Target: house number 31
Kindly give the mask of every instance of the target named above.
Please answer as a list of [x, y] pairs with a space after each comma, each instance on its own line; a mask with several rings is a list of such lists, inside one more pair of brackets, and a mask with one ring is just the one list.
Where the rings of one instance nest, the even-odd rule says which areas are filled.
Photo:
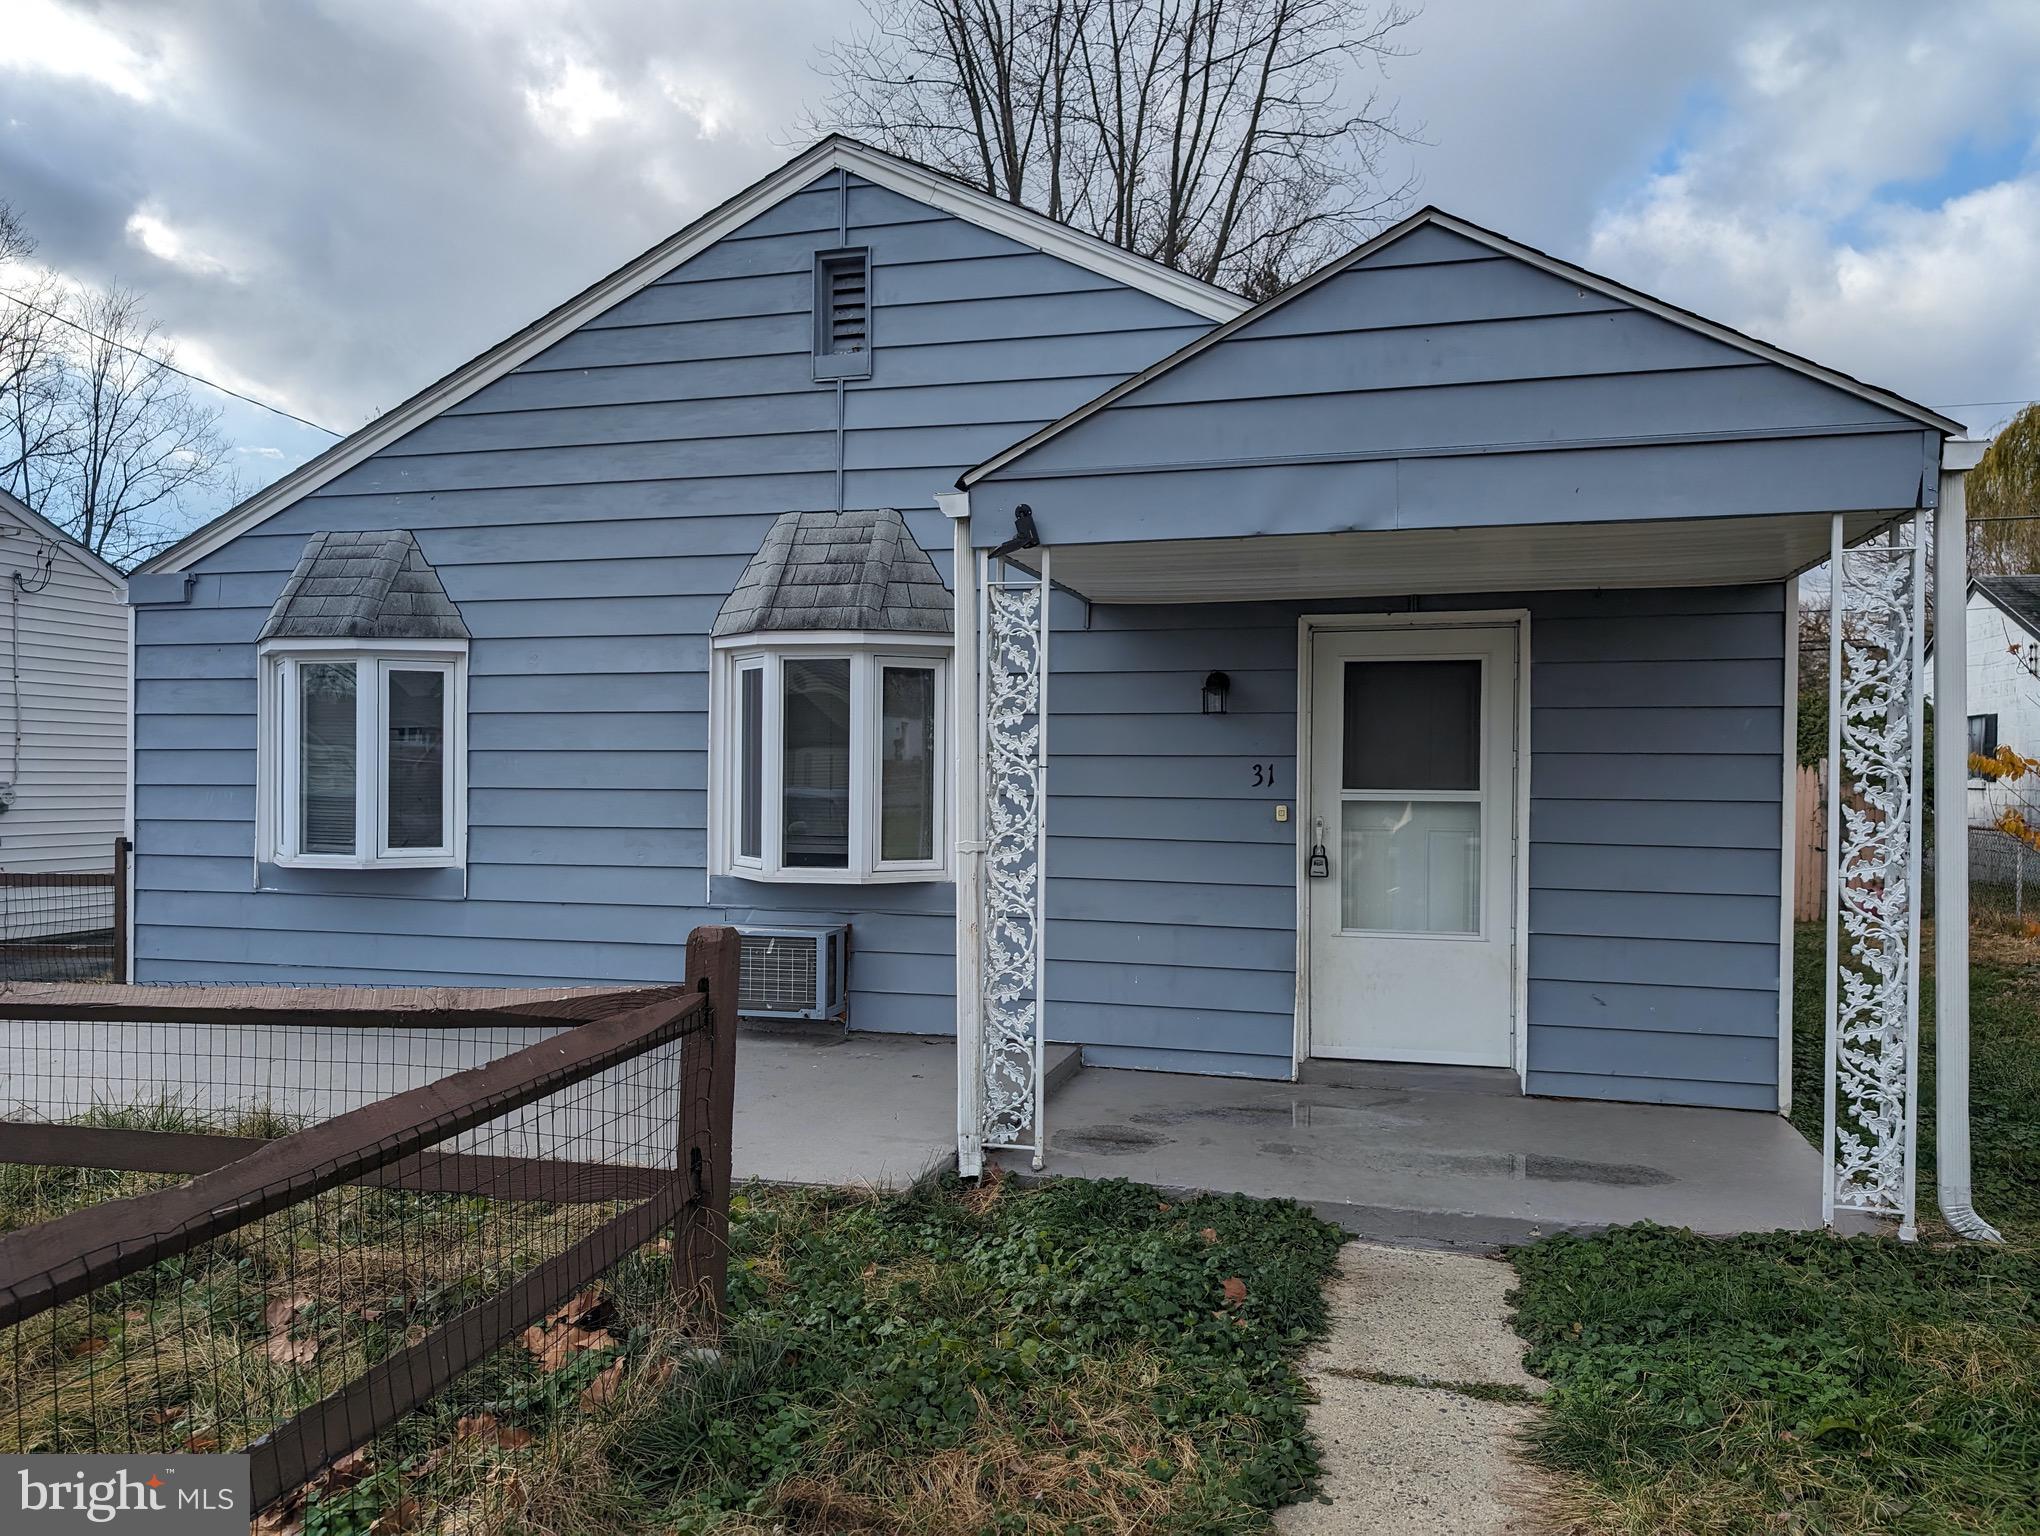
[[1266, 763], [1256, 762], [1251, 766], [1252, 783], [1253, 787], [1273, 787], [1276, 781], [1276, 765], [1271, 762]]

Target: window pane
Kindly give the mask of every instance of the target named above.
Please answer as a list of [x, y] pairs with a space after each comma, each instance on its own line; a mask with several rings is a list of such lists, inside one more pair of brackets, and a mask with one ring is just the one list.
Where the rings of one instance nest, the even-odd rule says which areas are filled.
[[739, 827], [738, 852], [740, 857], [758, 859], [762, 857], [763, 694], [764, 672], [760, 666], [740, 672], [739, 774]]
[[1348, 789], [1428, 790], [1479, 789], [1480, 706], [1480, 662], [1473, 660], [1347, 662], [1345, 666], [1343, 784]]
[[1343, 804], [1341, 891], [1343, 928], [1350, 930], [1420, 933], [1470, 933], [1479, 931], [1481, 806], [1473, 801], [1353, 801]]
[[352, 663], [302, 663], [296, 668], [299, 686], [298, 731], [299, 771], [299, 852], [311, 854], [351, 854], [355, 852], [357, 747], [356, 666]]
[[1994, 755], [1998, 748], [1997, 733], [1998, 718], [1995, 713], [1968, 716], [1968, 749], [1971, 755], [1987, 756]]
[[783, 664], [783, 826], [782, 863], [788, 867], [848, 868], [850, 745], [849, 690], [850, 663], [847, 658], [786, 660]]
[[935, 672], [927, 668], [886, 667], [882, 669], [880, 859], [888, 861], [927, 861], [934, 858]]
[[388, 672], [387, 769], [387, 836], [390, 849], [433, 849], [445, 846], [445, 672], [393, 669]]

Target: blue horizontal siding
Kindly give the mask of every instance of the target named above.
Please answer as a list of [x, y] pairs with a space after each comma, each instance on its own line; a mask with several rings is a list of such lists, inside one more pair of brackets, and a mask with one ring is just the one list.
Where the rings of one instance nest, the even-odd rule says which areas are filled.
[[[949, 529], [931, 499], [967, 466], [1183, 344], [1209, 323], [1105, 278], [875, 186], [837, 187], [832, 173], [198, 564], [189, 603], [137, 610], [137, 975], [143, 979], [642, 981], [677, 975], [686, 929], [700, 921], [849, 921], [855, 926], [852, 1012], [860, 1028], [953, 1029], [953, 892], [946, 883], [864, 890], [709, 882], [705, 867], [708, 630], [722, 601], [776, 517], [788, 511], [896, 503], [946, 573]], [[255, 635], [311, 531], [411, 528], [474, 633], [470, 659], [469, 866], [461, 876], [266, 870], [253, 890]], [[845, 243], [872, 249], [874, 365], [870, 379], [818, 386], [811, 377], [809, 307], [813, 253]], [[1227, 972], [1217, 983], [1264, 1010], [1269, 988], [1258, 972]], [[1096, 961], [1073, 951], [1069, 975], [1081, 979]]]

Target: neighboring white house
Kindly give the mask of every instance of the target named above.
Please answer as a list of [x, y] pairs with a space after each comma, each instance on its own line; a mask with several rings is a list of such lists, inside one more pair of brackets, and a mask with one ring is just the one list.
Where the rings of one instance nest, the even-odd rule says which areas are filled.
[[8, 493], [0, 494], [0, 722], [0, 872], [9, 875], [106, 870], [126, 822], [128, 651], [124, 576]]
[[[2040, 755], [2040, 575], [1978, 577], [1971, 583], [1967, 605], [1968, 740], [1970, 753], [1993, 753], [2002, 743], [2027, 756]], [[1999, 786], [1972, 776], [1968, 796], [1969, 821], [1974, 827], [1993, 824], [2004, 804], [2031, 799], [2034, 792], [2030, 786]]]

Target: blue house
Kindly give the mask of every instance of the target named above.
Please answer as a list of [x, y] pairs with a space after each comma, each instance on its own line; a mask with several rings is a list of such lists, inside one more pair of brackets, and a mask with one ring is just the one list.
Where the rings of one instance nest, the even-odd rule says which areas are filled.
[[1092, 1066], [1284, 1079], [1326, 1058], [1488, 1069], [1527, 1094], [1776, 1111], [1787, 1102], [1796, 574], [1936, 500], [1951, 419], [1428, 208], [1259, 307], [858, 143], [833, 137], [165, 553], [135, 577], [135, 974], [139, 981], [652, 982], [674, 979], [691, 925], [850, 924], [850, 1026], [962, 1037], [959, 1138], [967, 1168], [986, 1146], [1039, 1140], [1041, 1041], [1077, 1044]]

